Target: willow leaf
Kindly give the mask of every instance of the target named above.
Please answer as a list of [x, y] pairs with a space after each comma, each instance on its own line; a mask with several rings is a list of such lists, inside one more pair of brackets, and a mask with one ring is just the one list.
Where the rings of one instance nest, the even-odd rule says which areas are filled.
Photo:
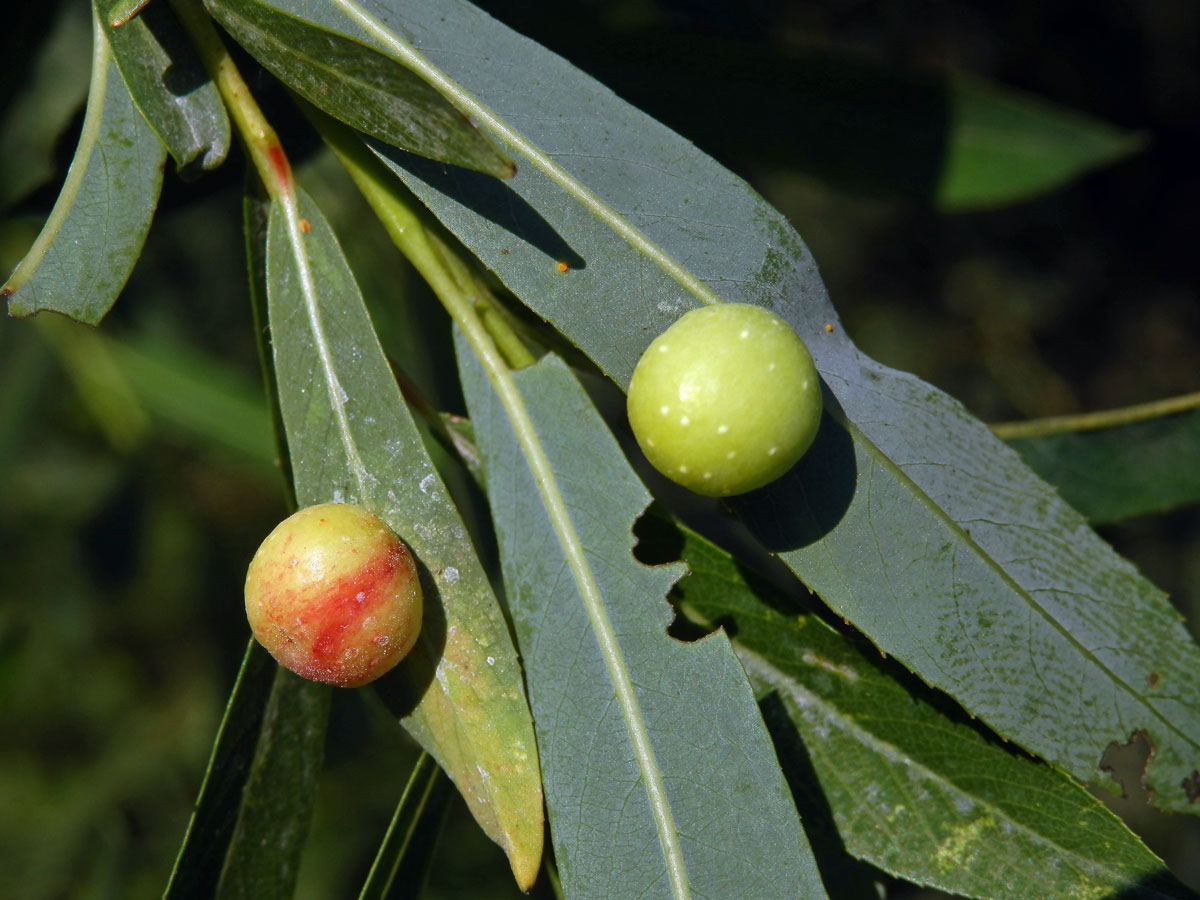
[[513, 174], [512, 164], [460, 113], [435, 90], [407, 68], [370, 47], [284, 13], [262, 0], [206, 0], [207, 7], [222, 25], [268, 70], [315, 106], [351, 126], [409, 152], [505, 178]]
[[75, 154], [58, 199], [33, 246], [0, 290], [0, 298], [8, 298], [10, 314], [22, 316], [49, 309], [88, 324], [97, 324], [113, 305], [140, 254], [159, 196], [165, 150], [134, 104], [113, 58], [99, 20], [93, 15], [92, 67], [87, 109]]
[[792, 763], [792, 778], [799, 790], [810, 791], [813, 773], [848, 853], [915, 883], [983, 900], [1021, 900], [1032, 897], [1116, 897], [1145, 900], [1196, 897], [1171, 877], [1160, 860], [1099, 800], [1063, 774], [998, 742], [935, 694], [886, 664], [869, 648], [858, 646], [811, 614], [786, 614], [787, 603], [761, 581], [747, 575], [726, 552], [685, 530], [682, 555], [690, 570], [676, 590], [683, 609], [706, 625], [721, 621], [734, 635], [734, 645], [757, 690], [767, 694], [768, 712], [778, 707], [790, 725], [772, 728], [783, 757]]
[[[224, 105], [215, 86], [206, 73], [188, 38], [166, 3], [159, 2], [118, 27], [107, 27], [106, 34], [117, 64], [136, 104], [182, 171], [215, 169], [224, 161], [231, 143], [230, 122]], [[107, 0], [94, 0], [98, 15]]]
[[272, 203], [267, 238], [267, 278], [271, 331], [281, 407], [299, 506], [334, 501], [363, 505], [387, 522], [414, 549], [426, 603], [424, 627], [416, 648], [382, 684], [402, 708], [404, 725], [450, 774], [486, 833], [506, 850], [520, 886], [528, 888], [537, 873], [543, 844], [542, 798], [536, 748], [518, 660], [498, 604], [454, 506], [425, 449], [378, 342], [352, 274], [325, 217], [303, 192], [295, 210], [277, 200]]
[[[649, 568], [633, 559], [631, 527], [650, 499], [582, 388], [555, 356], [512, 375], [529, 421], [513, 421], [463, 343], [458, 349], [465, 392], [483, 459], [510, 607], [525, 663], [541, 754], [552, 836], [566, 898], [820, 898], [825, 893], [746, 678], [724, 634], [687, 646], [666, 634], [671, 612], [663, 597], [681, 573], [678, 566]], [[536, 432], [539, 462], [515, 432]]]

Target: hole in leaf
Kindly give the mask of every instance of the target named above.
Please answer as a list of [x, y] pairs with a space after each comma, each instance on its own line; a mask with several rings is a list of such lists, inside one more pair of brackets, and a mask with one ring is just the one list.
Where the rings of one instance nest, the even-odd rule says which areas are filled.
[[1120, 798], [1141, 803], [1149, 803], [1149, 793], [1145, 785], [1145, 775], [1149, 764], [1154, 755], [1154, 747], [1145, 731], [1139, 730], [1132, 733], [1127, 741], [1123, 743], [1111, 741], [1100, 758], [1100, 769], [1109, 775], [1121, 790]]
[[681, 560], [684, 547], [684, 536], [670, 520], [665, 511], [656, 503], [652, 503], [648, 509], [638, 518], [633, 527], [633, 533], [636, 542], [633, 551], [635, 558], [644, 565], [657, 566]]

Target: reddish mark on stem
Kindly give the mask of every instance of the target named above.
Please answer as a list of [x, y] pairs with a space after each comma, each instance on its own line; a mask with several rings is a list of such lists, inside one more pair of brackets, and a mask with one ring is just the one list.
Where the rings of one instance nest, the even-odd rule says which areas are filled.
[[291, 176], [290, 167], [286, 156], [281, 146], [274, 144], [269, 147], [267, 152], [270, 159], [271, 163], [275, 170], [277, 180], [282, 188], [289, 191], [291, 190]]

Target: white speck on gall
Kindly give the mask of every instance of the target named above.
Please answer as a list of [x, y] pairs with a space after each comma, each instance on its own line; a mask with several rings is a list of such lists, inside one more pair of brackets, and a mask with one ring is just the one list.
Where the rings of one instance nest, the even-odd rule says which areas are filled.
[[416, 642], [422, 622], [422, 593], [413, 556], [398, 536], [380, 519], [360, 507], [332, 502], [300, 510], [279, 524], [263, 542], [249, 565], [245, 588], [246, 614], [255, 637], [281, 665], [311, 680], [347, 687], [363, 685], [386, 673], [404, 657]]
[[708, 496], [730, 496], [766, 485], [789, 470], [811, 445], [820, 423], [822, 406], [819, 377], [805, 345], [791, 327], [768, 309], [748, 304], [720, 304], [689, 311], [658, 337], [641, 357], [632, 377], [627, 404], [631, 427], [643, 451], [656, 469], [689, 489]]

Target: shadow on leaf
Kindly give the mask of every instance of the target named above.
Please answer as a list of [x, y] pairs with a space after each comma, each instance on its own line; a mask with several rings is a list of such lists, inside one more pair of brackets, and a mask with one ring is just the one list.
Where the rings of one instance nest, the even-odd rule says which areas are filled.
[[368, 141], [373, 150], [408, 171], [448, 197], [495, 224], [556, 262], [563, 262], [572, 270], [586, 269], [586, 262], [539, 213], [506, 183], [488, 175], [418, 157], [376, 141]]

